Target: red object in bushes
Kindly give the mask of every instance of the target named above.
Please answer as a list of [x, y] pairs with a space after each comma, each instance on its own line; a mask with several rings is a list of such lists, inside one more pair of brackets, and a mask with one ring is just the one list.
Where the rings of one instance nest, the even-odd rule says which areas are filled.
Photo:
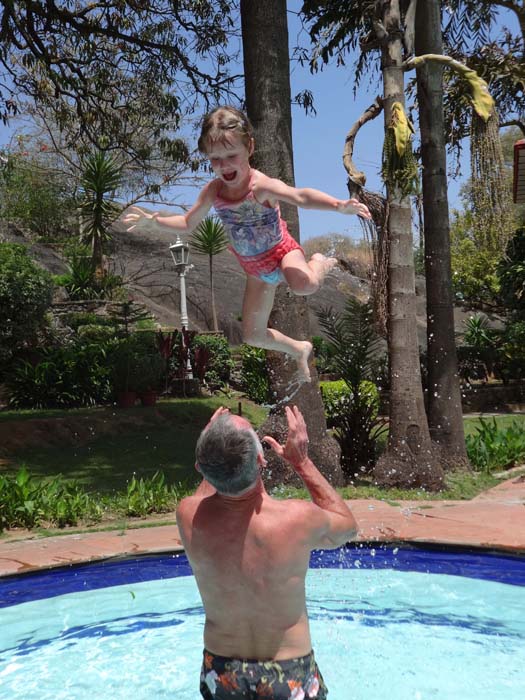
[[143, 407], [151, 407], [156, 405], [157, 399], [157, 392], [152, 390], [153, 391], [145, 391], [140, 394], [140, 399]]
[[130, 391], [125, 391], [117, 393], [117, 406], [120, 408], [130, 408], [134, 406], [137, 398], [136, 392]]
[[514, 167], [513, 190], [513, 199], [514, 203], [521, 204], [525, 203], [525, 138], [516, 142], [514, 146]]

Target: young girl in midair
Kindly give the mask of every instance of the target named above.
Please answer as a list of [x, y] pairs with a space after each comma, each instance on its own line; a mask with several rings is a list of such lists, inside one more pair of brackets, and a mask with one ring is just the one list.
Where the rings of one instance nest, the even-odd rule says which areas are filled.
[[354, 199], [340, 200], [316, 189], [291, 187], [252, 168], [249, 161], [254, 151], [253, 127], [244, 113], [230, 106], [217, 107], [204, 118], [198, 145], [199, 150], [207, 156], [216, 177], [202, 189], [195, 204], [185, 214], [164, 216], [157, 212], [151, 213], [134, 206], [127, 210], [122, 219], [130, 231], [136, 228], [170, 228], [179, 233], [191, 233], [201, 222], [213, 206], [224, 226], [230, 241], [230, 247], [247, 276], [242, 312], [243, 340], [250, 345], [290, 354], [297, 362], [299, 382], [310, 381], [308, 360], [313, 347], [309, 341], [295, 340], [268, 326], [268, 320], [273, 306], [276, 287], [283, 280], [296, 295], [309, 295], [317, 291], [328, 271], [336, 264], [337, 260], [317, 253], [307, 262], [301, 247], [290, 235], [285, 221], [281, 219], [279, 201], [308, 209], [329, 210], [371, 218], [367, 206]]

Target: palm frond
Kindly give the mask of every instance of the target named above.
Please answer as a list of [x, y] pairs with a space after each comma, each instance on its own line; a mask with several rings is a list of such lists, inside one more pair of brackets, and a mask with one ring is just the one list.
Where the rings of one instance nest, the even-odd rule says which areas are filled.
[[227, 248], [229, 243], [227, 235], [221, 221], [214, 217], [206, 217], [200, 224], [190, 237], [189, 241], [192, 248], [196, 253], [206, 255], [213, 256], [222, 252]]

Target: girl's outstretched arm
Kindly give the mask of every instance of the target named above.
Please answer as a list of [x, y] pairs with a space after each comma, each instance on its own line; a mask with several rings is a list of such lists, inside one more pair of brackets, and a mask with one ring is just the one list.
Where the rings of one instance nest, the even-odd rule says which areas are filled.
[[356, 214], [367, 219], [371, 218], [368, 208], [362, 203], [355, 199], [341, 200], [319, 190], [311, 188], [297, 188], [289, 186], [280, 180], [268, 177], [260, 173], [254, 188], [254, 194], [259, 202], [280, 200], [305, 209], [312, 209], [334, 211], [345, 214]]
[[128, 232], [140, 227], [141, 231], [151, 231], [163, 228], [171, 229], [183, 234], [192, 232], [201, 222], [205, 218], [213, 204], [217, 186], [216, 181], [212, 181], [202, 189], [194, 205], [185, 214], [164, 216], [157, 212], [149, 212], [137, 206], [133, 206], [127, 209], [121, 216], [121, 220], [127, 227]]

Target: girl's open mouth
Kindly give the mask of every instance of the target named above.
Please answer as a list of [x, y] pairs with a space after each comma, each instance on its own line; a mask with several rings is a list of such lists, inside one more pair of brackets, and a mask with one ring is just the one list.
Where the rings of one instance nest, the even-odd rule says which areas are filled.
[[223, 173], [223, 176], [224, 180], [228, 181], [232, 181], [234, 180], [236, 175], [236, 171], [232, 171], [234, 172], [227, 173]]

